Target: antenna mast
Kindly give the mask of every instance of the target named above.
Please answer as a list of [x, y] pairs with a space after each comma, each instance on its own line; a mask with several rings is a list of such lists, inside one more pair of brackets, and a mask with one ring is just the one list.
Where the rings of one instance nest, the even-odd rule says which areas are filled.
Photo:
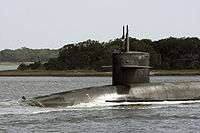
[[126, 40], [125, 38], [126, 42], [126, 52], [129, 52], [129, 33], [128, 24], [126, 27]]

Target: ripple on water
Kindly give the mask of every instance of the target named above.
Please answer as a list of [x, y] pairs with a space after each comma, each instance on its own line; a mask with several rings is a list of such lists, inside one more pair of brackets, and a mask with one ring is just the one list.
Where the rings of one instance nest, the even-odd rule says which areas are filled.
[[[104, 99], [112, 98], [117, 95], [107, 95], [100, 97], [89, 103], [84, 103], [69, 107], [47, 108], [32, 107], [20, 104], [18, 101], [24, 94], [28, 98], [53, 92], [57, 92], [91, 86], [95, 86], [111, 84], [111, 77], [75, 77], [71, 78], [67, 77], [17, 77], [8, 78], [0, 77], [0, 132], [67, 132], [184, 132], [198, 132], [200, 129], [200, 105], [199, 101], [180, 101], [172, 102], [174, 101], [156, 102], [120, 103], [106, 103]], [[169, 76], [161, 77], [153, 77], [150, 79], [154, 82], [185, 80], [193, 81], [200, 81], [200, 76], [190, 77], [171, 77]]]

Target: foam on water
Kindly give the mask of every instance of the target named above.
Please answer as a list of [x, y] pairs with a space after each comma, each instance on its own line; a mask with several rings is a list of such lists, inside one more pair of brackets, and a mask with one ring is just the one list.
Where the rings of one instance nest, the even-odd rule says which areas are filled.
[[166, 105], [183, 104], [187, 104], [200, 103], [200, 100], [196, 100], [180, 101], [167, 101], [151, 102], [119, 102], [121, 103], [113, 102], [106, 102], [106, 100], [111, 100], [126, 97], [126, 95], [119, 95], [116, 93], [112, 93], [114, 94], [109, 94], [103, 95], [88, 103], [81, 103], [77, 105], [73, 106], [76, 107], [105, 107], [112, 106], [129, 105]]
[[[110, 109], [115, 109], [120, 106], [136, 105], [136, 106], [140, 105], [144, 105], [140, 108], [153, 108], [158, 107], [157, 104], [160, 107], [167, 107], [168, 105], [185, 104], [189, 104], [200, 103], [200, 100], [181, 101], [171, 101], [153, 102], [123, 102], [119, 103], [113, 102], [106, 102], [106, 100], [111, 100], [124, 97], [127, 95], [119, 95], [116, 93], [112, 93], [114, 94], [108, 94], [98, 97], [92, 101], [88, 103], [81, 103], [77, 105], [65, 107], [49, 108], [45, 108], [29, 106], [22, 104], [19, 100], [17, 101], [4, 101], [0, 102], [0, 115], [11, 114], [35, 114], [44, 113], [61, 111], [74, 110], [83, 110]], [[144, 106], [147, 105], [146, 107]]]
[[6, 101], [1, 101], [0, 103], [0, 107], [3, 106], [10, 106], [18, 104], [18, 102], [17, 101], [5, 100]]
[[64, 109], [54, 108], [44, 108], [33, 106], [29, 106], [23, 103], [19, 100], [15, 100], [11, 101], [12, 100], [6, 100], [8, 101], [4, 101], [0, 102], [0, 115], [17, 114], [31, 114], [46, 113], [56, 111], [61, 111]]

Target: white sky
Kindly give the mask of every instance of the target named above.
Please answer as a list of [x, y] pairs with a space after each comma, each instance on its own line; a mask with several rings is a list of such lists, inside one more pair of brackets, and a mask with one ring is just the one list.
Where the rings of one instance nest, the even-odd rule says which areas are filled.
[[59, 48], [68, 43], [83, 41], [89, 39], [93, 39], [103, 41], [107, 41], [121, 36], [122, 24], [130, 24], [130, 36], [138, 38], [147, 38], [155, 40], [172, 36], [173, 37], [200, 37], [200, 0], [0, 0], [0, 50], [5, 49], [14, 49], [22, 47], [37, 48]]

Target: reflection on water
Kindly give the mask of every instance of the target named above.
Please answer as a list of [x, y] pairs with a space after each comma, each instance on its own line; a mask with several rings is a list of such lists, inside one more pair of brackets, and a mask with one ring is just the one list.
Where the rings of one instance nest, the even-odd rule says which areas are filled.
[[14, 64], [0, 64], [0, 71], [9, 70], [16, 70], [19, 65], [18, 63]]
[[[78, 105], [69, 107], [47, 108], [32, 107], [20, 104], [19, 99], [24, 95], [29, 98], [31, 97], [69, 90], [92, 86], [97, 86], [111, 84], [111, 77], [0, 77], [0, 132], [67, 132], [184, 132], [198, 132], [200, 128], [200, 101], [174, 102], [151, 102], [129, 103], [105, 103], [104, 99], [118, 96], [114, 94], [102, 96], [90, 103], [84, 104], [83, 103]], [[185, 81], [200, 81], [200, 76], [156, 76], [151, 78], [151, 82], [164, 82]]]

